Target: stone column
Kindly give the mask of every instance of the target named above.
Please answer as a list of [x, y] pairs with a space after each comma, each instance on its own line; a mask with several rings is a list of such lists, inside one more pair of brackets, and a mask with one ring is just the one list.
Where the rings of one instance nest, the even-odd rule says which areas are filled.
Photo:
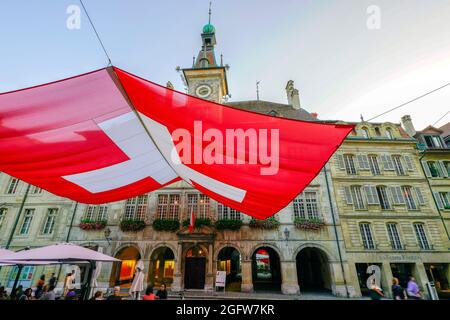
[[296, 263], [296, 261], [284, 261], [282, 262], [281, 263], [281, 271], [282, 279], [281, 290], [283, 294], [299, 294], [300, 292], [297, 276]]
[[242, 260], [241, 263], [242, 274], [242, 278], [241, 291], [244, 292], [253, 292], [252, 271], [252, 260]]
[[390, 298], [391, 299], [393, 297], [391, 288], [393, 276], [389, 261], [384, 261], [383, 263], [382, 261], [381, 280], [381, 285], [386, 298]]
[[427, 276], [425, 268], [423, 263], [419, 262], [416, 262], [413, 271], [413, 276], [414, 276], [419, 287], [423, 295], [424, 300], [425, 299], [429, 299], [429, 293], [426, 285], [429, 281], [428, 277]]
[[351, 297], [360, 297], [362, 296], [361, 289], [359, 285], [359, 281], [358, 274], [357, 272], [355, 263], [351, 262], [348, 262], [348, 273], [346, 273], [347, 279], [347, 283]]
[[174, 271], [173, 282], [171, 286], [171, 290], [176, 292], [182, 290], [182, 260], [183, 262], [182, 255], [183, 251], [182, 248], [182, 244], [178, 243], [177, 253], [174, 253], [175, 257]]
[[206, 269], [205, 289], [206, 290], [211, 292], [214, 288], [214, 282], [213, 263], [213, 245], [209, 243], [208, 250], [208, 259]]

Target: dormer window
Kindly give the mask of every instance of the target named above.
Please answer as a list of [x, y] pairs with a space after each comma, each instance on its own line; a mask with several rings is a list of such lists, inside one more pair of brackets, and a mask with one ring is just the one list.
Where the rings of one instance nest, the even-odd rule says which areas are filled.
[[442, 141], [439, 136], [435, 135], [427, 135], [423, 137], [428, 148], [444, 148]]
[[268, 114], [268, 115], [276, 117], [277, 115], [278, 117], [278, 112], [274, 111], [276, 110], [271, 110]]
[[375, 129], [375, 132], [377, 136], [381, 136], [381, 133], [379, 128], [377, 126]]
[[365, 128], [360, 129], [362, 130], [362, 134], [364, 138], [369, 139], [370, 137], [368, 129], [364, 127]]
[[389, 128], [387, 128], [386, 131], [386, 136], [390, 139], [392, 140], [393, 138], [393, 134], [391, 129]]

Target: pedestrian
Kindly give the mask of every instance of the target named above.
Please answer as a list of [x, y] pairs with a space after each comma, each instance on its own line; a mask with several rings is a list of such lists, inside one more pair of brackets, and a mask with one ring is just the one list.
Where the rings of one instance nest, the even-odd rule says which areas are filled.
[[151, 286], [149, 286], [146, 288], [145, 295], [143, 295], [143, 300], [155, 300], [155, 295], [153, 291], [153, 287]]
[[23, 286], [21, 285], [19, 285], [15, 290], [11, 292], [11, 300], [17, 300], [22, 296], [23, 292]]
[[32, 300], [32, 290], [31, 288], [27, 288], [22, 294], [19, 298], [18, 300]]
[[66, 297], [65, 295], [65, 300], [78, 300], [78, 298], [74, 289], [70, 289], [67, 293]]
[[41, 275], [41, 276], [38, 281], [36, 285], [35, 296], [36, 299], [39, 299], [41, 296], [43, 292], [43, 288], [45, 284], [45, 275]]
[[8, 296], [4, 286], [1, 286], [0, 289], [0, 300], [7, 300]]
[[44, 285], [43, 293], [39, 300], [56, 300], [56, 296], [54, 291], [55, 287], [54, 286], [46, 285], [45, 287]]
[[90, 300], [104, 300], [104, 296], [102, 291], [96, 291], [94, 295]]
[[418, 286], [413, 276], [409, 276], [409, 281], [407, 285], [407, 292], [408, 298], [415, 300], [420, 300], [422, 299], [422, 295]]
[[52, 273], [48, 283], [49, 287], [56, 287], [56, 278], [55, 273]]
[[399, 283], [399, 279], [394, 277], [392, 280], [392, 291], [394, 300], [406, 300], [407, 298], [407, 296], [405, 290]]
[[163, 283], [162, 285], [161, 283], [160, 290], [157, 291], [156, 295], [156, 299], [160, 299], [163, 300], [167, 299], [167, 294], [166, 285]]
[[107, 300], [122, 300], [122, 297], [120, 295], [120, 288], [121, 287], [118, 286], [114, 287], [113, 295], [108, 296]]
[[381, 300], [384, 296], [384, 295], [381, 288], [376, 284], [376, 280], [374, 278], [372, 281], [371, 287], [369, 288], [370, 292], [370, 296], [372, 300]]
[[64, 286], [63, 295], [66, 296], [70, 289], [71, 290], [73, 288], [73, 284], [72, 283], [73, 279], [72, 277], [72, 273], [67, 273], [66, 278], [65, 276]]

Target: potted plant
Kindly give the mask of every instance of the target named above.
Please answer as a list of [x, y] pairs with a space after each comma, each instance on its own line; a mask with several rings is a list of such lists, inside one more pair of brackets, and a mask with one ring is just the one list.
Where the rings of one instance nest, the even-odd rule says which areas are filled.
[[[196, 218], [194, 223], [194, 227], [197, 229], [202, 227], [203, 226], [212, 226], [211, 219], [207, 218]], [[190, 219], [185, 219], [183, 222], [183, 227], [188, 227], [190, 223]]]
[[141, 220], [129, 219], [125, 219], [121, 221], [120, 225], [120, 229], [125, 232], [131, 231], [132, 232], [143, 230], [145, 227], [146, 226], [145, 221]]
[[241, 227], [243, 223], [243, 221], [239, 219], [238, 220], [234, 219], [221, 219], [217, 221], [216, 220], [215, 227], [218, 230], [239, 230]]
[[79, 226], [83, 230], [101, 230], [105, 228], [107, 224], [107, 221], [105, 220], [98, 221], [96, 220], [86, 219], [82, 219]]
[[281, 223], [274, 218], [275, 217], [270, 217], [270, 218], [263, 220], [252, 218], [249, 224], [250, 227], [252, 228], [271, 229], [277, 229], [280, 224]]
[[178, 220], [162, 219], [155, 219], [152, 224], [154, 230], [161, 231], [166, 231], [173, 232], [177, 231], [180, 227], [180, 223]]
[[307, 230], [311, 230], [316, 231], [320, 229], [325, 226], [325, 224], [323, 220], [319, 218], [307, 218], [309, 219], [303, 218], [295, 218], [294, 220], [294, 224], [298, 229]]

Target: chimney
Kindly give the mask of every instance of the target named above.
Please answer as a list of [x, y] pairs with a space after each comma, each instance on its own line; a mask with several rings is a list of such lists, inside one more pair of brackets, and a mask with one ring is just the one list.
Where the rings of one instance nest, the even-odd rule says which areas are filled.
[[292, 106], [294, 109], [299, 110], [301, 107], [300, 103], [299, 92], [298, 90], [294, 88], [294, 81], [290, 80], [287, 82], [286, 89], [287, 96], [288, 102], [288, 104]]
[[318, 117], [318, 113], [314, 112], [312, 113], [310, 113], [313, 118], [317, 119]]
[[401, 119], [403, 126], [406, 132], [413, 138], [416, 133], [416, 131], [412, 122], [410, 115], [406, 115], [401, 118]]

